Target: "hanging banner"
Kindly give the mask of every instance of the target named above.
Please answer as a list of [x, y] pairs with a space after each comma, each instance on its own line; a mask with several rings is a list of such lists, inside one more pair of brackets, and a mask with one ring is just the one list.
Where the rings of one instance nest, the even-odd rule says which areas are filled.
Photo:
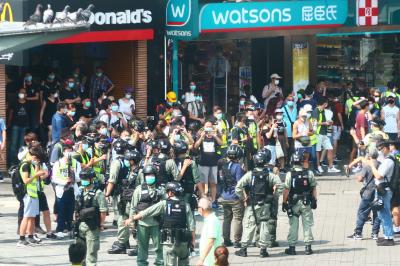
[[378, 25], [379, 10], [378, 5], [378, 0], [357, 0], [356, 13], [357, 11], [357, 25], [360, 26], [369, 26]]
[[200, 33], [215, 32], [246, 31], [250, 30], [254, 31], [286, 29], [318, 28], [337, 27], [344, 24], [348, 15], [348, 4], [347, 0], [326, 0], [312, 1], [307, 0], [303, 1], [260, 2], [225, 3], [207, 4], [202, 7], [200, 13]]
[[293, 44], [292, 52], [293, 64], [293, 89], [294, 95], [297, 95], [297, 91], [301, 89], [305, 89], [309, 82], [309, 51], [307, 42], [297, 42]]

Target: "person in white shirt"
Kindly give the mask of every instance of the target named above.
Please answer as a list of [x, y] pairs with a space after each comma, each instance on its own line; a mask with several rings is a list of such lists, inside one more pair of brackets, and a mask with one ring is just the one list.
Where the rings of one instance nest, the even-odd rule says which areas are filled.
[[385, 121], [385, 125], [383, 129], [384, 133], [388, 134], [390, 140], [395, 140], [400, 137], [400, 110], [395, 104], [395, 98], [396, 98], [395, 94], [391, 93], [390, 93], [387, 98], [387, 105], [384, 106], [381, 111], [381, 119]]
[[118, 111], [123, 115], [125, 120], [130, 120], [132, 117], [135, 110], [135, 102], [133, 98], [132, 98], [134, 90], [132, 87], [129, 87], [125, 88], [125, 93], [124, 97], [119, 99], [118, 102], [119, 107]]
[[[271, 80], [271, 82], [263, 88], [262, 95], [263, 100], [264, 98], [264, 104], [265, 108], [268, 108], [268, 104], [272, 100], [270, 99], [283, 97], [282, 87], [279, 87], [280, 80], [282, 77], [275, 73], [270, 76]], [[271, 107], [271, 109], [276, 110], [276, 105], [275, 107]]]

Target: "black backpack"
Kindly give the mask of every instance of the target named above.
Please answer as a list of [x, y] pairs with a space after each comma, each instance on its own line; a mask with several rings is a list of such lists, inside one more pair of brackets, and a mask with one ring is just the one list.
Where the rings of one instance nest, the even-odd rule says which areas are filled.
[[20, 164], [12, 166], [9, 170], [9, 174], [11, 178], [12, 182], [12, 186], [13, 192], [16, 197], [18, 201], [22, 201], [27, 191], [26, 192], [26, 187], [23, 181], [20, 173], [20, 169], [22, 165], [26, 163], [30, 165], [28, 162], [21, 162]]
[[393, 156], [389, 156], [388, 158], [389, 158], [394, 162], [394, 166], [393, 173], [390, 180], [389, 185], [390, 188], [393, 193], [398, 192], [396, 193], [400, 192], [400, 163], [398, 159]]

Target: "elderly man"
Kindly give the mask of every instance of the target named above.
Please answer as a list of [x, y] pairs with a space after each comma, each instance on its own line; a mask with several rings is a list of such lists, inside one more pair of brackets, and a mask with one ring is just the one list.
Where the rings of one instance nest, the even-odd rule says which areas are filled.
[[222, 239], [221, 224], [219, 220], [216, 216], [211, 207], [211, 199], [203, 197], [199, 200], [198, 205], [198, 213], [204, 218], [204, 222], [200, 239], [200, 256], [199, 260], [196, 265], [199, 266], [203, 265], [210, 266], [214, 266], [214, 250], [222, 244]]

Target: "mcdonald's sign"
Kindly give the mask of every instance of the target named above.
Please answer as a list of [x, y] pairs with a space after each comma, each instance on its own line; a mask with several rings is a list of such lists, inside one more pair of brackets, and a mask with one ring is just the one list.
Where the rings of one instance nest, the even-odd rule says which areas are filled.
[[8, 13], [8, 20], [9, 22], [13, 22], [14, 20], [11, 6], [10, 4], [6, 2], [3, 6], [3, 9], [1, 13], [0, 14], [0, 22], [2, 21], [6, 21], [6, 16]]

